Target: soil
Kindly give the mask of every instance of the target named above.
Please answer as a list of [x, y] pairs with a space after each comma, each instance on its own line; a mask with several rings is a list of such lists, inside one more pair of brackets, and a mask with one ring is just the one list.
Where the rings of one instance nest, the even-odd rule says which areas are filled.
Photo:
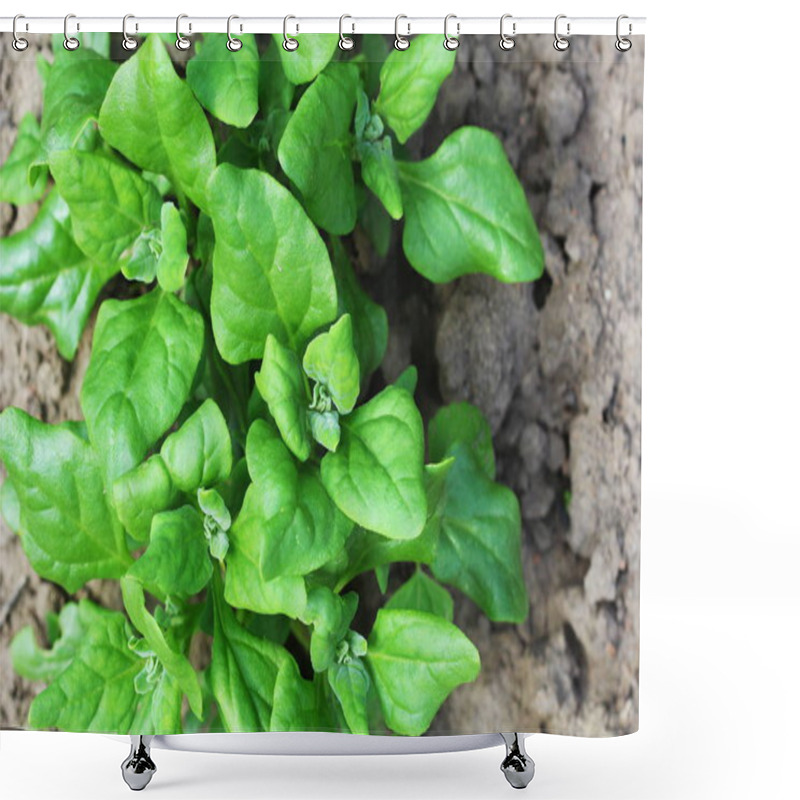
[[[397, 231], [387, 260], [378, 260], [361, 238], [353, 243], [358, 265], [370, 290], [388, 309], [391, 334], [382, 376], [390, 381], [412, 361], [420, 369], [419, 403], [427, 415], [443, 402], [469, 400], [485, 411], [494, 432], [499, 478], [518, 492], [523, 516], [523, 564], [532, 611], [523, 625], [491, 624], [467, 598], [457, 597], [456, 620], [480, 650], [483, 667], [477, 682], [457, 689], [431, 726], [436, 731], [524, 730], [599, 736], [632, 732], [638, 728], [639, 561], [640, 533], [642, 96], [644, 43], [640, 38], [629, 53], [617, 54], [609, 37], [574, 38], [566, 54], [556, 53], [549, 37], [519, 37], [514, 51], [501, 53], [495, 37], [463, 37], [456, 65], [425, 128], [408, 146], [414, 156], [430, 155], [450, 130], [471, 123], [497, 133], [527, 193], [546, 253], [546, 274], [535, 285], [504, 285], [483, 277], [468, 277], [439, 288], [426, 284], [404, 264]], [[87, 363], [91, 324], [72, 365], [59, 358], [52, 336], [42, 327], [28, 328], [3, 315], [0, 319], [0, 408], [13, 404], [49, 422], [79, 417], [78, 391]], [[39, 689], [14, 676], [7, 649], [14, 633], [30, 623], [43, 635], [46, 614], [65, 602], [64, 592], [33, 574], [16, 537], [0, 521], [0, 727], [23, 727], [30, 701]], [[7, 156], [23, 113], [40, 110], [41, 92], [34, 59], [15, 57], [8, 36], [0, 37], [0, 158]], [[5, 236], [28, 225], [36, 209], [0, 206], [0, 229]], [[118, 607], [115, 587], [97, 583], [82, 591]]]

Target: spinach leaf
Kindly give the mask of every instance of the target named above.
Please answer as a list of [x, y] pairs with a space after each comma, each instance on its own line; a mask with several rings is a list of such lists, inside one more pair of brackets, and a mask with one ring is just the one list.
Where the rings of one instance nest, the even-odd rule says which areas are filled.
[[39, 125], [34, 115], [29, 112], [23, 116], [19, 124], [15, 143], [5, 162], [0, 169], [0, 201], [17, 205], [23, 205], [35, 202], [44, 194], [47, 186], [47, 171], [43, 170], [30, 172], [30, 168], [38, 156], [41, 149], [41, 135]]
[[306, 375], [323, 387], [341, 414], [348, 414], [353, 410], [358, 396], [360, 382], [358, 358], [353, 346], [353, 329], [350, 315], [345, 314], [325, 333], [320, 334], [311, 341], [306, 349], [303, 359], [303, 369]]
[[434, 461], [439, 461], [447, 457], [451, 448], [460, 443], [468, 445], [474, 454], [490, 480], [494, 480], [496, 471], [491, 429], [487, 420], [478, 408], [466, 402], [449, 404], [441, 408], [429, 423], [428, 432], [428, 445], [429, 457]]
[[282, 47], [283, 37], [276, 34], [273, 37], [286, 78], [293, 84], [302, 84], [310, 82], [324, 69], [335, 53], [338, 42], [338, 36], [334, 34], [322, 34], [300, 35], [294, 37], [298, 42], [299, 46], [296, 50], [289, 52]]
[[385, 609], [407, 609], [426, 612], [442, 617], [449, 622], [453, 622], [453, 601], [448, 591], [418, 568], [412, 576], [401, 588], [396, 591], [385, 605]]

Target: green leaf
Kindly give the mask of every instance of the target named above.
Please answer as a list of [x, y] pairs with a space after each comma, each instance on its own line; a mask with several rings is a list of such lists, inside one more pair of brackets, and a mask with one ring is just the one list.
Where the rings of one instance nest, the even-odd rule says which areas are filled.
[[209, 677], [211, 686], [225, 730], [231, 732], [260, 732], [269, 730], [276, 682], [280, 667], [294, 660], [284, 648], [265, 638], [253, 635], [238, 623], [227, 604], [215, 596], [214, 637]]
[[273, 43], [262, 54], [259, 73], [259, 105], [264, 117], [268, 117], [270, 112], [276, 110], [288, 111], [291, 107], [295, 91], [295, 85], [288, 80], [280, 61], [280, 56], [276, 57], [276, 51], [282, 49], [279, 43]]
[[134, 254], [133, 245], [146, 228], [157, 228], [160, 217], [161, 200], [154, 186], [120, 162], [106, 155], [73, 151], [61, 151], [51, 156], [50, 164], [56, 184], [69, 208], [75, 240], [83, 252], [105, 269], [124, 267]]
[[394, 380], [394, 385], [407, 391], [413, 396], [416, 390], [418, 379], [418, 370], [414, 365], [410, 365], [403, 370], [403, 372]]
[[379, 199], [388, 213], [393, 219], [398, 220], [403, 216], [403, 207], [398, 168], [394, 158], [391, 140], [388, 135], [378, 141], [372, 142], [362, 142], [359, 146], [359, 154], [361, 162], [361, 173], [365, 184]]
[[144, 637], [147, 643], [165, 669], [175, 680], [186, 695], [193, 714], [202, 718], [203, 699], [197, 675], [185, 656], [175, 651], [167, 641], [163, 631], [156, 620], [145, 607], [144, 591], [141, 583], [135, 577], [125, 576], [120, 581], [125, 608], [133, 624]]
[[202, 43], [196, 44], [196, 54], [186, 65], [186, 80], [200, 103], [213, 115], [227, 124], [241, 128], [247, 127], [253, 120], [258, 110], [259, 66], [259, 56], [254, 34], [240, 34], [236, 37], [243, 43], [238, 51], [232, 52], [227, 47], [227, 37], [221, 34], [205, 34]]
[[422, 35], [414, 38], [413, 46], [408, 52], [392, 51], [382, 66], [380, 74], [380, 92], [375, 103], [375, 109], [394, 130], [400, 143], [405, 143], [408, 138], [423, 125], [435, 103], [439, 88], [452, 71], [457, 53], [442, 47], [442, 36]]
[[480, 659], [477, 649], [457, 627], [441, 617], [418, 611], [381, 609], [378, 613], [369, 641], [367, 661], [372, 674], [386, 721], [390, 728], [399, 734], [417, 736], [426, 731], [442, 703], [458, 685], [476, 680], [480, 670]]
[[423, 480], [423, 438], [421, 418], [412, 398], [404, 390], [389, 386], [342, 421], [342, 436], [337, 452], [325, 454], [321, 464], [322, 480], [329, 494], [341, 511], [359, 525], [393, 539], [412, 539], [422, 532], [426, 516], [426, 501]]
[[396, 591], [385, 605], [385, 609], [406, 609], [426, 612], [453, 621], [453, 601], [448, 591], [418, 568], [411, 578], [401, 587]]
[[492, 620], [518, 623], [524, 620], [528, 611], [528, 597], [522, 572], [520, 539], [521, 527], [519, 504], [515, 494], [507, 487], [492, 482], [486, 475], [485, 467], [467, 444], [460, 443], [448, 450], [456, 459], [446, 479], [440, 523], [441, 529], [432, 571], [438, 579], [459, 589], [475, 601]]
[[234, 543], [256, 542], [260, 560], [258, 565], [262, 576], [267, 580], [285, 576], [303, 576], [320, 567], [342, 547], [352, 527], [338, 512], [323, 488], [315, 468], [298, 468], [272, 428], [262, 420], [255, 420], [248, 434], [246, 451], [248, 466], [253, 482], [247, 491], [241, 511], [231, 530]]
[[40, 648], [36, 640], [36, 635], [32, 626], [26, 626], [15, 635], [10, 645], [10, 655], [15, 672], [27, 680], [36, 681], [52, 682], [67, 669], [94, 625], [103, 626], [108, 612], [85, 598], [78, 603], [67, 603], [58, 614], [58, 636], [52, 642], [51, 648]]
[[353, 329], [350, 314], [345, 314], [324, 333], [320, 334], [311, 341], [306, 349], [303, 359], [303, 369], [307, 376], [325, 388], [341, 414], [349, 414], [355, 405], [360, 388], [359, 361], [353, 346]]
[[55, 728], [75, 732], [123, 733], [130, 730], [136, 707], [135, 677], [142, 667], [142, 659], [128, 647], [130, 632], [124, 614], [98, 608], [96, 617], [87, 628], [80, 646], [70, 664], [49, 687], [35, 698], [30, 708], [29, 723], [32, 728]]
[[349, 314], [352, 321], [352, 333], [353, 345], [358, 356], [362, 381], [366, 382], [368, 378], [382, 362], [388, 342], [388, 322], [385, 310], [371, 299], [362, 288], [345, 251], [339, 240], [333, 239], [333, 265], [339, 301], [339, 315]]
[[299, 358], [292, 350], [282, 346], [272, 334], [267, 336], [261, 370], [255, 374], [255, 381], [259, 392], [266, 402], [282, 436], [283, 440], [295, 456], [302, 461], [307, 460], [311, 452], [311, 442], [307, 412], [308, 398]]
[[27, 324], [44, 324], [53, 332], [59, 351], [63, 357], [70, 360], [74, 357], [86, 320], [103, 285], [116, 270], [116, 266], [102, 267], [89, 261], [73, 240], [68, 206], [54, 189], [39, 211], [33, 223], [24, 230], [0, 240], [0, 310]]
[[352, 138], [350, 132], [356, 100], [358, 73], [354, 65], [339, 64], [329, 67], [303, 94], [282, 136], [278, 150], [278, 157], [282, 168], [302, 194], [309, 215], [316, 224], [330, 233], [341, 235], [350, 233], [355, 225], [357, 212], [351, 156]]
[[36, 160], [41, 149], [41, 134], [37, 120], [32, 113], [26, 113], [19, 124], [15, 143], [0, 171], [0, 202], [22, 205], [33, 203], [41, 197], [47, 186], [47, 170], [40, 170], [31, 175], [32, 180], [29, 180], [29, 169]]
[[496, 470], [491, 428], [483, 413], [475, 406], [466, 402], [460, 402], [441, 407], [429, 424], [428, 431], [428, 448], [430, 460], [439, 461], [448, 456], [452, 447], [457, 444], [466, 444], [471, 449], [490, 480], [495, 480]]
[[184, 422], [180, 429], [169, 435], [163, 444], [160, 451], [173, 482], [181, 491], [189, 493], [201, 487], [208, 487], [226, 480], [232, 470], [232, 451], [229, 430], [225, 419], [216, 403], [209, 398]]
[[325, 710], [317, 685], [302, 678], [296, 661], [292, 658], [281, 665], [275, 685], [273, 710], [270, 726], [270, 731], [279, 732], [331, 730], [331, 723]]
[[341, 433], [338, 413], [334, 411], [320, 412], [312, 410], [308, 412], [309, 427], [313, 439], [324, 446], [329, 451], [335, 452], [339, 444]]
[[466, 274], [483, 272], [503, 282], [525, 282], [537, 279], [542, 273], [544, 264], [541, 242], [524, 192], [508, 160], [500, 140], [487, 130], [464, 126], [451, 134], [430, 158], [414, 163], [398, 162], [406, 217], [402, 246], [412, 266], [425, 277], [436, 283], [446, 282]]
[[100, 468], [90, 447], [75, 431], [75, 424], [46, 425], [16, 408], [8, 407], [0, 415], [0, 454], [17, 494], [20, 510], [20, 531], [23, 547], [33, 567], [40, 576], [58, 583], [72, 594], [87, 581], [96, 578], [117, 578], [124, 574], [131, 560], [126, 548], [122, 529], [107, 505]]
[[340, 704], [350, 731], [355, 734], [369, 734], [369, 728], [367, 714], [367, 697], [370, 686], [370, 678], [365, 666], [359, 658], [342, 664], [335, 663], [331, 665], [327, 673], [328, 681], [336, 697]]
[[283, 37], [275, 33], [273, 37], [286, 77], [291, 83], [296, 85], [310, 82], [322, 71], [331, 59], [336, 50], [338, 42], [338, 36], [334, 34], [314, 34], [293, 36], [298, 41], [299, 46], [295, 51], [289, 52], [282, 47]]
[[98, 137], [93, 123], [97, 120], [103, 100], [117, 70], [117, 64], [88, 49], [81, 51], [77, 60], [72, 53], [67, 57], [55, 59], [50, 71], [44, 93], [41, 132], [43, 156], [46, 161], [57, 151], [75, 149], [81, 150], [94, 149]]
[[183, 693], [179, 684], [166, 670], [161, 669], [158, 674], [157, 680], [150, 691], [143, 696], [137, 694], [138, 705], [134, 719], [130, 726], [130, 730], [142, 735], [162, 735], [183, 733], [182, 714], [182, 703]]
[[100, 131], [106, 141], [142, 169], [164, 174], [200, 208], [207, 211], [206, 185], [216, 163], [213, 136], [205, 114], [186, 83], [178, 77], [163, 44], [158, 37], [150, 36], [131, 58], [120, 67], [109, 87], [99, 115]]
[[147, 451], [176, 419], [188, 396], [203, 347], [203, 321], [201, 315], [172, 295], [156, 290], [140, 298], [125, 301], [107, 300], [101, 305], [94, 334], [92, 354], [81, 392], [81, 403], [87, 423], [90, 440], [103, 461], [106, 475], [112, 480], [126, 472], [142, 460]]
[[308, 596], [308, 603], [302, 617], [304, 623], [313, 626], [310, 647], [310, 655], [313, 668], [316, 672], [325, 671], [334, 661], [337, 651], [337, 647], [345, 638], [356, 611], [359, 597], [353, 591], [342, 597], [324, 586], [318, 586], [310, 590]]
[[164, 291], [173, 292], [179, 290], [183, 285], [188, 259], [186, 230], [179, 211], [173, 203], [163, 203], [160, 214], [162, 250], [156, 265], [156, 274], [159, 284]]
[[195, 595], [205, 587], [212, 575], [212, 566], [208, 553], [208, 546], [204, 534], [202, 518], [190, 505], [175, 510], [158, 513], [153, 517], [149, 544], [143, 555], [135, 562], [128, 572], [145, 586], [148, 591], [163, 600], [168, 597], [185, 598]]
[[173, 508], [178, 499], [178, 492], [172, 481], [163, 459], [159, 454], [154, 456], [116, 479], [112, 486], [112, 496], [117, 515], [128, 533], [139, 542], [145, 542], [149, 539], [152, 520], [157, 513]]
[[285, 346], [299, 350], [317, 329], [333, 320], [337, 309], [336, 289], [328, 255], [322, 239], [296, 199], [270, 175], [253, 170], [242, 170], [223, 164], [214, 173], [209, 190], [216, 240], [214, 252], [214, 279], [211, 300], [211, 314], [216, 344], [223, 358], [230, 363], [236, 364], [262, 356], [267, 335], [271, 333]]

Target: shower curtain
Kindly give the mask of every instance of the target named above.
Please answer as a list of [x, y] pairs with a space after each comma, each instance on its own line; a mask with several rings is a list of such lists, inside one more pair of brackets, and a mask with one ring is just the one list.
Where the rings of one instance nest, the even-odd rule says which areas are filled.
[[82, 34], [77, 47], [34, 35], [21, 53], [4, 34], [0, 62], [4, 91], [0, 121], [0, 507], [3, 519], [0, 543], [0, 727], [145, 734], [221, 731], [316, 731], [409, 735], [520, 731], [605, 737], [638, 728], [639, 549], [641, 374], [642, 37], [625, 53], [608, 37], [574, 37], [563, 52], [546, 36], [521, 36], [505, 51], [494, 37], [411, 36], [407, 48], [381, 36], [340, 37], [313, 33], [292, 38], [238, 35], [143, 36], [122, 48], [118, 36]]

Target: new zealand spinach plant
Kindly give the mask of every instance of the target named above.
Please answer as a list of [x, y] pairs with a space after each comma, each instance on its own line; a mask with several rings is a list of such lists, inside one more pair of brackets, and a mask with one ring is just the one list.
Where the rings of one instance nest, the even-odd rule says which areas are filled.
[[[336, 36], [302, 36], [296, 53], [245, 35], [240, 52], [229, 52], [225, 37], [207, 36], [187, 63], [174, 65], [165, 39], [151, 35], [125, 63], [114, 63], [102, 38], [39, 65], [45, 85], [42, 118], [24, 117], [13, 151], [0, 172], [0, 200], [20, 205], [44, 199], [31, 227], [0, 241], [0, 309], [27, 323], [48, 325], [64, 358], [73, 359], [84, 327], [103, 286], [120, 271], [131, 284], [100, 305], [80, 397], [84, 420], [48, 425], [13, 407], [0, 413], [0, 453], [8, 475], [2, 487], [2, 510], [38, 574], [74, 595], [92, 579], [119, 581], [124, 613], [80, 598], [48, 619], [49, 646], [41, 649], [31, 628], [21, 630], [11, 646], [15, 668], [24, 678], [48, 683], [29, 709], [31, 727], [123, 732], [344, 730], [422, 735], [453, 688], [479, 675], [479, 653], [453, 620], [452, 586], [475, 602], [492, 621], [520, 622], [528, 611], [521, 566], [519, 509], [515, 494], [497, 482], [490, 428], [477, 409], [465, 403], [442, 407], [425, 429], [414, 399], [416, 373], [411, 367], [391, 386], [374, 376], [387, 345], [387, 314], [362, 290], [348, 255], [357, 226], [385, 255], [392, 220], [402, 220], [402, 247], [410, 266], [434, 283], [481, 271], [506, 282], [531, 281], [542, 272], [541, 244], [524, 193], [496, 136], [475, 126], [457, 129], [424, 161], [407, 161], [403, 145], [424, 123], [455, 60], [438, 37], [418, 37], [408, 52], [387, 53], [381, 38], [365, 39], [363, 52], [348, 59], [336, 50]], [[385, 602], [376, 613], [358, 609], [354, 578], [374, 571]], [[410, 578], [386, 599], [390, 566], [399, 562], [416, 565]]]

